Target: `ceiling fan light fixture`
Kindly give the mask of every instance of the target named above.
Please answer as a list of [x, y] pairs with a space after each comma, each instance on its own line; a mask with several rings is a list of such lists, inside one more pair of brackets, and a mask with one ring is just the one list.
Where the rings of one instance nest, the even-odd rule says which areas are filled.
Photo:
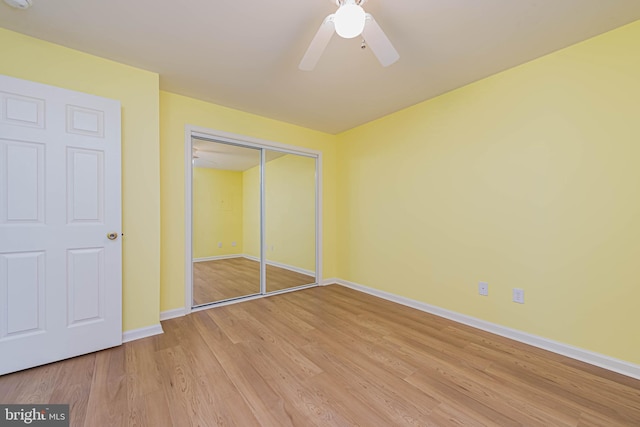
[[14, 8], [21, 9], [25, 9], [29, 8], [32, 4], [32, 0], [4, 0], [6, 4]]
[[357, 4], [352, 0], [350, 0], [340, 6], [334, 16], [335, 31], [340, 36], [347, 39], [356, 37], [361, 34], [364, 28], [366, 19], [365, 12], [362, 7]]

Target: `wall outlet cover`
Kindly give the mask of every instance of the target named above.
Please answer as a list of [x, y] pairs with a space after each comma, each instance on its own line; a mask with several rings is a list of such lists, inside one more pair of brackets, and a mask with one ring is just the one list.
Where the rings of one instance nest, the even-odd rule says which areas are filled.
[[513, 302], [524, 304], [524, 290], [522, 289], [517, 288], [513, 288]]
[[488, 283], [486, 282], [479, 282], [478, 287], [478, 291], [479, 295], [486, 296], [488, 296]]

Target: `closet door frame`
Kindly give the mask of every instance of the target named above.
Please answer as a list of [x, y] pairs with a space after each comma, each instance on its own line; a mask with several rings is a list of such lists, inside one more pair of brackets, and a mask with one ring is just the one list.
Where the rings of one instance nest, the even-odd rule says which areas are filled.
[[[185, 299], [184, 306], [185, 314], [213, 307], [220, 306], [302, 289], [320, 285], [322, 278], [322, 155], [320, 151], [262, 139], [186, 124], [185, 129], [184, 157], [185, 175]], [[261, 294], [236, 299], [219, 302], [197, 307], [192, 307], [193, 295], [192, 232], [192, 203], [193, 199], [192, 188], [192, 141], [194, 137], [199, 139], [210, 140], [211, 142], [226, 143], [261, 149], [260, 190], [261, 201], [260, 206], [261, 242], [260, 264]], [[265, 262], [265, 199], [265, 183], [264, 178], [265, 150], [270, 150], [308, 157], [315, 159], [315, 221], [316, 225], [315, 234], [315, 259], [316, 263], [315, 274], [316, 283], [267, 293], [266, 291]]]

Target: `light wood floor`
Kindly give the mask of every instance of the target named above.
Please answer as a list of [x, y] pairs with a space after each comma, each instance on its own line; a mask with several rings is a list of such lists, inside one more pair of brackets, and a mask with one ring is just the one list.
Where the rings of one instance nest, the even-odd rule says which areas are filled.
[[162, 322], [165, 334], [124, 344], [116, 348], [0, 377], [0, 403], [71, 403], [72, 426], [293, 426], [485, 426], [640, 426], [640, 381], [635, 380], [335, 285], [331, 285], [201, 311], [185, 317]]
[[[193, 263], [193, 293], [194, 305], [197, 305], [260, 293], [260, 263], [243, 257], [234, 258]], [[267, 292], [271, 292], [314, 283], [315, 277], [272, 266], [266, 265], [266, 286]]]

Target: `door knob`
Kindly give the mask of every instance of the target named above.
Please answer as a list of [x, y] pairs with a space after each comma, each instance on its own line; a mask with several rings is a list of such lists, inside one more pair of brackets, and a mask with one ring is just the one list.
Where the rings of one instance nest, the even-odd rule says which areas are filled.
[[107, 233], [108, 240], [116, 240], [118, 237], [118, 233], [116, 232], [111, 232]]

